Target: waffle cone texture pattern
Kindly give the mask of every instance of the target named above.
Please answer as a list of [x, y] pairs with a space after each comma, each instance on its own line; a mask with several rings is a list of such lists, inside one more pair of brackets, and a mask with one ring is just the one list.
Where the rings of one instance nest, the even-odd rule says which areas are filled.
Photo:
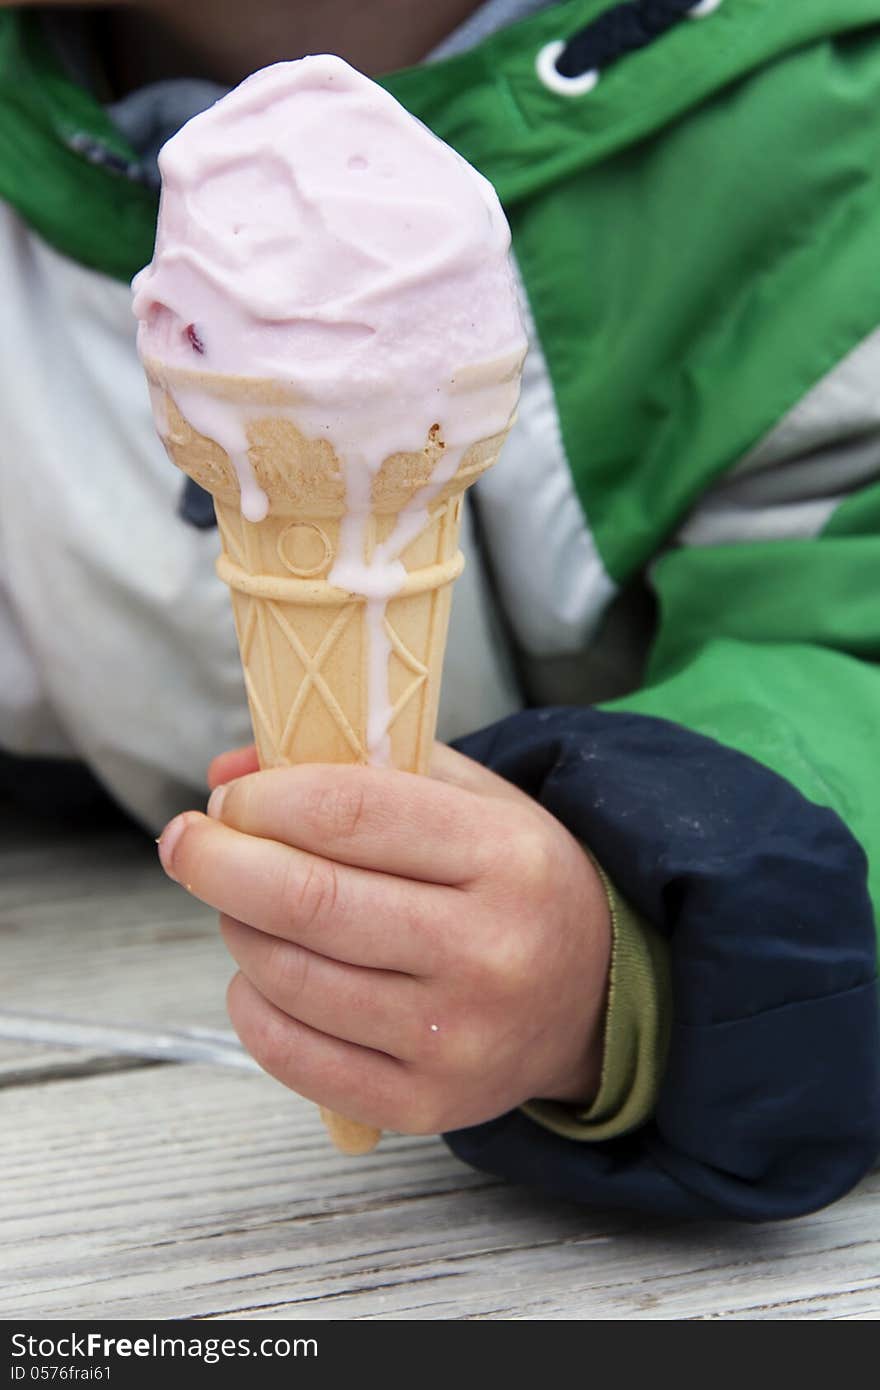
[[[177, 372], [149, 363], [146, 370], [153, 391], [160, 393], [167, 426], [164, 443], [175, 464], [213, 496], [223, 549], [216, 569], [230, 590], [252, 724], [261, 768], [312, 762], [366, 764], [368, 701], [366, 599], [329, 583], [346, 504], [342, 467], [329, 441], [308, 438], [296, 427], [296, 397], [277, 382]], [[464, 566], [459, 544], [463, 493], [498, 457], [505, 432], [473, 443], [465, 452], [458, 470], [429, 506], [427, 524], [399, 556], [407, 574], [402, 590], [388, 601], [384, 619], [391, 646], [389, 669], [391, 763], [398, 769], [427, 773], [434, 738], [453, 583]], [[216, 442], [196, 432], [175, 404], [175, 386], [206, 391], [247, 409], [249, 458], [256, 480], [269, 499], [268, 516], [251, 523], [241, 515], [239, 483], [228, 456]], [[442, 422], [436, 422], [421, 451], [389, 455], [374, 478], [365, 558], [392, 533], [401, 511], [429, 481], [443, 450]], [[322, 1110], [331, 1138], [344, 1153], [364, 1153], [375, 1145], [380, 1132]]]
[[[263, 419], [256, 411], [248, 432], [250, 461], [257, 481], [270, 500], [267, 518], [255, 524], [241, 517], [237, 476], [221, 447], [191, 428], [174, 403], [174, 377], [166, 371], [151, 380], [165, 393], [164, 406], [169, 428], [165, 443], [175, 464], [213, 495], [223, 547], [217, 570], [230, 590], [252, 721], [261, 767], [309, 762], [366, 763], [367, 679], [366, 599], [329, 583], [345, 509], [345, 489], [339, 461], [328, 441], [307, 439], [293, 424], [296, 406], [275, 384], [221, 377], [232, 399], [269, 409]], [[473, 444], [464, 454], [461, 466], [430, 506], [428, 524], [400, 556], [407, 574], [403, 590], [388, 602], [385, 619], [392, 650], [389, 668], [391, 763], [399, 769], [425, 773], [428, 768], [435, 729], [453, 581], [464, 567], [459, 545], [463, 491], [498, 457], [503, 434]], [[428, 481], [444, 446], [439, 421], [419, 453], [399, 453], [387, 458], [372, 483], [373, 506], [367, 531], [367, 551], [390, 535], [401, 510]], [[191, 390], [194, 374], [180, 374]]]

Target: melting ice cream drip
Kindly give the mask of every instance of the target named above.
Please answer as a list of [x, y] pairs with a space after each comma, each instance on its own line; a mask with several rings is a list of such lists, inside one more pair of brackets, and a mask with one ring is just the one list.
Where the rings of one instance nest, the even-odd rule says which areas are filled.
[[178, 411], [198, 433], [216, 442], [227, 455], [238, 479], [241, 498], [241, 511], [246, 520], [256, 523], [265, 519], [269, 508], [268, 496], [258, 484], [249, 456], [249, 442], [247, 432], [247, 417], [238, 403], [225, 400], [198, 390], [175, 388], [174, 398]]
[[366, 735], [368, 762], [384, 767], [391, 763], [390, 730], [394, 712], [389, 685], [390, 662], [393, 648], [387, 621], [388, 603], [402, 590], [407, 574], [400, 557], [412, 541], [421, 534], [429, 522], [429, 505], [457, 471], [465, 451], [444, 446], [428, 480], [403, 507], [389, 536], [374, 546], [367, 559], [368, 530], [371, 517], [372, 483], [385, 457], [369, 461], [360, 456], [348, 456], [343, 463], [347, 510], [341, 526], [337, 558], [328, 577], [330, 583], [366, 599], [364, 617], [367, 652], [367, 702]]

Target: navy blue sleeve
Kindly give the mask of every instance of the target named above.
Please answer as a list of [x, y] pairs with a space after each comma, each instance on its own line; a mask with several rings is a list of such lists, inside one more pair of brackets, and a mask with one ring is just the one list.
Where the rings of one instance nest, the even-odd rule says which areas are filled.
[[807, 801], [791, 784], [752, 759], [668, 721], [589, 708], [526, 711], [459, 742], [458, 748], [530, 793], [590, 849], [631, 904], [669, 938], [673, 1000], [672, 1045], [652, 1122], [621, 1138], [591, 1145], [555, 1136], [518, 1111], [444, 1137], [456, 1155], [478, 1168], [598, 1207], [621, 1207], [669, 1215], [763, 1220], [787, 1218], [817, 1209], [844, 1194], [880, 1155], [880, 1020], [875, 929], [863, 851], [836, 813]]

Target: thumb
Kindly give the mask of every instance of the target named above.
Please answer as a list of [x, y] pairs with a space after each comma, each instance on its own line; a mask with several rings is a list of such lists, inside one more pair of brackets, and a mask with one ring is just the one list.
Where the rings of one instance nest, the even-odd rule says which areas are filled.
[[217, 786], [260, 770], [256, 748], [253, 744], [222, 753], [213, 759], [207, 771], [207, 780], [209, 788], [213, 791]]

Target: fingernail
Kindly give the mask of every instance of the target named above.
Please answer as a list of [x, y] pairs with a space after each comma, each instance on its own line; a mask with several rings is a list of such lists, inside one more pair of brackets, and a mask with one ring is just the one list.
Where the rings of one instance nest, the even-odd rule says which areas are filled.
[[173, 819], [165, 828], [158, 842], [158, 850], [160, 861], [164, 870], [168, 876], [177, 881], [172, 865], [174, 852], [186, 826], [185, 813]]
[[221, 784], [213, 790], [207, 804], [207, 815], [216, 819], [221, 819], [222, 808], [227, 792], [227, 784]]

